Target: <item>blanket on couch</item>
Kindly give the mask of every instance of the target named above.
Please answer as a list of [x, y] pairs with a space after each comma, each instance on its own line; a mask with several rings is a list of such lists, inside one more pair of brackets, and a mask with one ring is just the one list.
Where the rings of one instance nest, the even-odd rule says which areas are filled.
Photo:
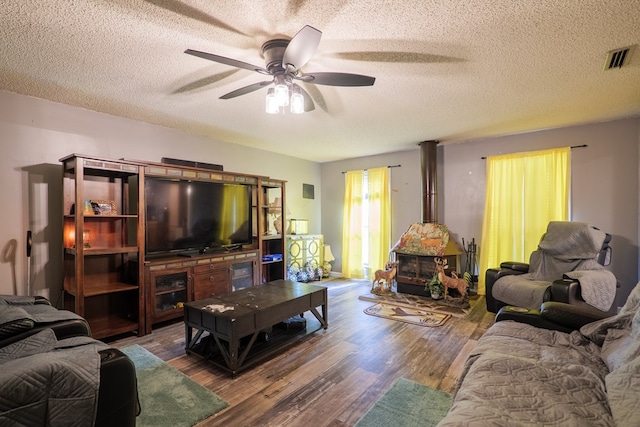
[[59, 310], [49, 304], [48, 300], [27, 296], [0, 295], [0, 340], [31, 329], [36, 325], [40, 325], [50, 323], [67, 320], [81, 320], [87, 322], [84, 318], [77, 314], [66, 310]]
[[608, 311], [614, 303], [616, 293], [617, 281], [613, 273], [607, 270], [570, 271], [564, 275], [580, 283], [581, 296], [586, 303], [602, 311]]
[[483, 336], [465, 364], [461, 383], [456, 391], [453, 406], [448, 416], [440, 423], [438, 427], [468, 425], [470, 419], [481, 425], [507, 426], [511, 425], [526, 426], [552, 425], [557, 426], [613, 426], [613, 421], [608, 407], [604, 379], [607, 373], [606, 366], [599, 357], [599, 347], [585, 339], [553, 331], [539, 329], [510, 321], [497, 323]]
[[503, 321], [495, 323], [480, 340], [466, 362], [454, 396], [453, 407], [437, 427], [468, 425], [529, 426], [549, 425], [560, 426], [640, 426], [640, 318], [640, 285], [638, 283], [618, 315], [591, 323], [570, 334], [543, 329], [512, 321]]
[[101, 358], [98, 351], [108, 346], [88, 337], [71, 338], [58, 341], [52, 329], [44, 329], [38, 333], [19, 341], [0, 348], [0, 425], [94, 425], [97, 408]]

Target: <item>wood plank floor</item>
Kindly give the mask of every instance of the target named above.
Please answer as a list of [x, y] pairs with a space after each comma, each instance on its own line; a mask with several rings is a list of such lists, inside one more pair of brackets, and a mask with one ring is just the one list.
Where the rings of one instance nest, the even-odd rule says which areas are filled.
[[[449, 392], [453, 391], [464, 361], [478, 339], [494, 321], [494, 315], [486, 311], [484, 297], [471, 297], [471, 311], [464, 318], [452, 317], [441, 327], [425, 327], [366, 315], [362, 311], [373, 303], [357, 299], [370, 291], [370, 282], [361, 281], [347, 282], [331, 279], [312, 283], [327, 286], [329, 298], [329, 328], [317, 332], [287, 351], [232, 378], [229, 374], [197, 356], [185, 354], [184, 327], [181, 321], [154, 328], [152, 334], [141, 337], [125, 337], [109, 343], [118, 348], [133, 344], [139, 344], [229, 402], [228, 408], [200, 423], [199, 426], [352, 426], [398, 378], [402, 377]], [[314, 318], [308, 312], [306, 318]]]

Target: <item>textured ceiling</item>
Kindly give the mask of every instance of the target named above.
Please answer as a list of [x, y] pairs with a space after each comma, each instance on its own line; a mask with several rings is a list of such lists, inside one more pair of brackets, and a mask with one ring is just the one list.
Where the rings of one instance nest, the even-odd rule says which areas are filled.
[[[364, 1], [360, 0], [288, 1], [123, 0], [20, 0], [0, 3], [0, 89], [11, 91], [179, 129], [199, 135], [321, 162], [412, 149], [423, 140], [459, 141], [640, 115], [640, 48], [636, 50], [628, 66], [604, 72], [605, 55], [610, 50], [640, 43], [640, 0], [481, 0]], [[316, 102], [315, 111], [301, 115], [269, 115], [264, 112], [265, 89], [224, 101], [218, 97], [240, 87], [265, 80], [262, 75], [183, 54], [188, 47], [264, 66], [259, 50], [263, 42], [276, 36], [292, 36], [307, 23], [324, 32], [316, 53], [302, 71], [334, 71], [376, 76], [374, 87], [336, 87], [302, 84]]]

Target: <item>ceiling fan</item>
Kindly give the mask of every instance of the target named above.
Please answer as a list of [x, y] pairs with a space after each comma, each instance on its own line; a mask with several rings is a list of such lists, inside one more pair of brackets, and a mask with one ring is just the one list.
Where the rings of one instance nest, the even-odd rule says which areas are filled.
[[313, 84], [348, 87], [373, 85], [375, 81], [374, 77], [356, 74], [332, 72], [302, 73], [301, 68], [311, 59], [319, 44], [322, 32], [306, 24], [292, 39], [275, 39], [269, 40], [263, 44], [261, 50], [266, 64], [265, 68], [237, 60], [213, 54], [190, 49], [185, 50], [185, 53], [212, 61], [239, 68], [257, 72], [261, 74], [271, 76], [271, 79], [246, 86], [223, 95], [219, 99], [229, 99], [250, 93], [274, 84], [273, 88], [268, 88], [267, 99], [267, 112], [276, 113], [282, 108], [290, 104], [292, 112], [297, 113], [312, 111], [315, 107], [313, 101], [307, 92], [299, 85], [295, 81]]

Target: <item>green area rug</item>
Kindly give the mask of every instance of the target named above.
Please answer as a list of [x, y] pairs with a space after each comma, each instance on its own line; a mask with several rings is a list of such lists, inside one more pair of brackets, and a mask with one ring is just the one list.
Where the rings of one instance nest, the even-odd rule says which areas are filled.
[[158, 427], [166, 426], [171, 427], [185, 426], [189, 427], [217, 412], [227, 407], [228, 403], [212, 392], [208, 390], [139, 345], [132, 345], [121, 349], [133, 362], [136, 368], [141, 413], [136, 420], [136, 426], [141, 427], [149, 426]]
[[452, 398], [451, 394], [435, 389], [426, 386], [404, 378], [399, 378], [392, 386], [356, 424], [357, 427], [399, 426], [406, 427], [421, 427], [434, 426], [442, 420], [452, 405]]

